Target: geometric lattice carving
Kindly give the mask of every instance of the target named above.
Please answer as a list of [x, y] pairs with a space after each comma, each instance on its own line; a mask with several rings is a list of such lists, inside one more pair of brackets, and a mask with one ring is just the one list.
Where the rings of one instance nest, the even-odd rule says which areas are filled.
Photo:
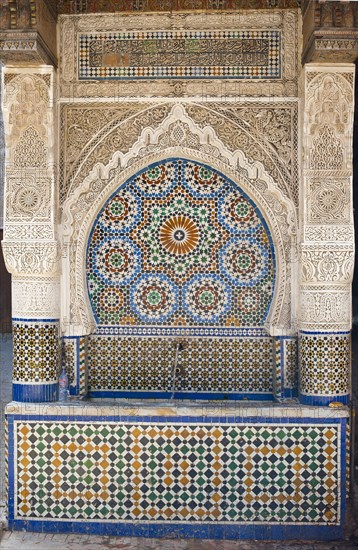
[[6, 197], [7, 209], [7, 221], [29, 220], [34, 221], [47, 221], [50, 217], [50, 205], [51, 182], [50, 178], [43, 177], [33, 174], [20, 173], [16, 175], [13, 173], [7, 177], [7, 193]]
[[45, 168], [47, 163], [47, 149], [37, 130], [30, 125], [25, 131], [15, 146], [14, 157], [14, 163], [16, 168], [24, 168], [28, 167], [35, 168]]
[[313, 148], [311, 154], [310, 165], [310, 169], [321, 170], [342, 170], [344, 158], [343, 146], [340, 140], [335, 137], [334, 129], [327, 125], [324, 125], [319, 131], [317, 136], [313, 138]]
[[345, 224], [349, 223], [351, 217], [350, 206], [350, 181], [346, 178], [340, 178], [332, 180], [325, 178], [311, 178], [309, 182], [308, 207], [308, 220], [310, 223], [325, 224]]

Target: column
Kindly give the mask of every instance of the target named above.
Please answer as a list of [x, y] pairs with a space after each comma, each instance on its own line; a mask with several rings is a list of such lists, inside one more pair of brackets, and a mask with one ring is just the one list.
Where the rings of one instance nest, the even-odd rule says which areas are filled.
[[5, 67], [3, 73], [3, 107], [6, 151], [5, 172], [5, 204], [3, 252], [7, 268], [12, 275], [12, 304], [14, 357], [13, 366], [13, 400], [28, 402], [53, 401], [57, 399], [57, 385], [60, 356], [59, 335], [60, 302], [59, 289], [59, 250], [56, 234], [55, 161], [54, 147], [55, 143], [53, 102], [54, 88], [54, 68], [47, 66], [21, 68]]
[[300, 202], [301, 241], [300, 246], [300, 303], [299, 326], [299, 396], [302, 403], [312, 405], [327, 405], [332, 402], [348, 403], [350, 388], [351, 354], [350, 336], [351, 324], [351, 288], [354, 260], [354, 238], [352, 192], [352, 146], [354, 83], [354, 64], [315, 64], [307, 63], [303, 70], [303, 108], [302, 147], [303, 151]]

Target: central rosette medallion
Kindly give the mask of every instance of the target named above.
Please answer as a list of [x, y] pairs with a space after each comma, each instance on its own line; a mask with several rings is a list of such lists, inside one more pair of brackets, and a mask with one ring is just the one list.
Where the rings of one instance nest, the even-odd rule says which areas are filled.
[[190, 252], [198, 245], [200, 234], [197, 225], [189, 218], [185, 216], [174, 216], [165, 222], [160, 229], [159, 236], [160, 241], [163, 247], [170, 253], [182, 255]]
[[229, 238], [229, 232], [217, 223], [216, 216], [216, 205], [214, 200], [209, 198], [201, 199], [191, 197], [182, 185], [168, 196], [144, 201], [143, 216], [143, 222], [130, 234], [141, 250], [145, 271], [157, 272], [162, 271], [170, 272], [172, 277], [179, 283], [192, 274], [208, 270], [208, 268], [217, 269], [217, 251]]
[[132, 324], [145, 336], [146, 326], [160, 325], [167, 328], [166, 335], [173, 334], [177, 327], [191, 326], [222, 327], [248, 327], [262, 326], [267, 314], [272, 296], [274, 279], [274, 251], [267, 227], [257, 208], [233, 182], [215, 170], [200, 163], [183, 159], [170, 159], [151, 165], [133, 175], [104, 204], [91, 233], [87, 259], [87, 280], [89, 294], [98, 325], [128, 327], [128, 334], [132, 334]]

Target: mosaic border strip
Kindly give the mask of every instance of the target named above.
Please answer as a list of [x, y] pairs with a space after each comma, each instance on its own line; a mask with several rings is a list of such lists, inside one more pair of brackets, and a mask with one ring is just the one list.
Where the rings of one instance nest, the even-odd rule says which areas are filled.
[[213, 31], [196, 31], [158, 31], [96, 32], [78, 35], [79, 62], [78, 67], [78, 76], [80, 80], [94, 80], [117, 79], [123, 80], [144, 79], [256, 79], [281, 79], [281, 30]]
[[145, 326], [124, 326], [120, 327], [112, 326], [104, 326], [98, 325], [95, 334], [100, 335], [140, 336], [147, 337], [166, 337], [170, 338], [177, 337], [191, 338], [200, 337], [208, 337], [219, 338], [226, 337], [230, 338], [235, 337], [257, 337], [268, 336], [268, 332], [264, 328], [258, 327], [236, 328], [238, 327], [199, 327]]

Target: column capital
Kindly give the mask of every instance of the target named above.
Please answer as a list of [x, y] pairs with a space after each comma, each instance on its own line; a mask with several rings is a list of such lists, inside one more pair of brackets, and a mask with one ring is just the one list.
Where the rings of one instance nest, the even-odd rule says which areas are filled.
[[341, 63], [349, 62], [353, 63], [358, 56], [358, 5], [356, 1], [347, 1], [303, 0], [302, 5], [303, 31], [303, 47], [302, 64], [313, 62], [324, 63]]

